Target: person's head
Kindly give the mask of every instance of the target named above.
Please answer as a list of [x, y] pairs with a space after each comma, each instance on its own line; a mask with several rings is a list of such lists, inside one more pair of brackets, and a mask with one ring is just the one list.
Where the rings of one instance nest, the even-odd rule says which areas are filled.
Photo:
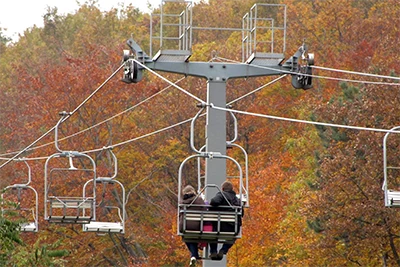
[[196, 194], [196, 192], [194, 188], [190, 185], [188, 185], [183, 189], [182, 194], [185, 195]]
[[232, 191], [233, 189], [233, 185], [230, 181], [226, 181], [220, 186], [222, 187], [222, 191]]

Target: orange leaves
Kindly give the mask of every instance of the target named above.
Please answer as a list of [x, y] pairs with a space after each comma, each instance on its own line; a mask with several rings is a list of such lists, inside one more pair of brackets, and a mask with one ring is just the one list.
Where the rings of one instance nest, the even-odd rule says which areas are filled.
[[[249, 154], [250, 209], [245, 210], [242, 238], [229, 253], [228, 266], [300, 266], [382, 265], [380, 261], [386, 255], [390, 261], [394, 261], [397, 243], [390, 247], [390, 237], [399, 230], [396, 211], [383, 209], [381, 186], [381, 135], [297, 124], [238, 115], [239, 141]], [[59, 16], [45, 29], [34, 28], [19, 43], [2, 53], [0, 90], [3, 101], [1, 107], [1, 146], [4, 151], [16, 150], [53, 126], [62, 110], [71, 111], [105, 80], [119, 64], [121, 51], [132, 32], [139, 44], [148, 44], [148, 16], [129, 8], [120, 13], [113, 11], [102, 13], [94, 7], [84, 6], [75, 15]], [[182, 159], [190, 153], [188, 125], [181, 125], [167, 131], [118, 147], [115, 152], [120, 159], [119, 174], [129, 193], [127, 232], [122, 238], [81, 234], [79, 226], [57, 227], [43, 223], [40, 239], [49, 243], [61, 239], [60, 249], [70, 250], [69, 265], [102, 265], [106, 264], [139, 266], [182, 265], [188, 252], [176, 233], [176, 210], [177, 172]], [[398, 20], [399, 6], [395, 0], [381, 1], [314, 1], [279, 1], [288, 5], [288, 50], [295, 51], [304, 39], [318, 60], [318, 65], [366, 71], [373, 70], [387, 73], [392, 69], [399, 72], [398, 55]], [[172, 88], [164, 90], [168, 85], [147, 71], [142, 82], [134, 85], [120, 84], [118, 75], [97, 94], [67, 123], [62, 125], [61, 137], [66, 137], [99, 123], [120, 112], [130, 111], [99, 126], [61, 142], [62, 148], [81, 151], [126, 141], [193, 117], [198, 110], [194, 100]], [[398, 124], [398, 92], [389, 88], [344, 85], [339, 88], [337, 82], [316, 79], [316, 90], [306, 92], [293, 90], [286, 79], [234, 104], [237, 109], [285, 117], [309, 119], [310, 113], [316, 112], [315, 120], [339, 123], [348, 123], [383, 128]], [[240, 27], [240, 19], [255, 1], [210, 1], [195, 5], [195, 26]], [[240, 33], [195, 33], [194, 59], [208, 60], [212, 50], [219, 49], [219, 56], [240, 60]], [[268, 78], [229, 81], [227, 87], [229, 102], [268, 82]], [[202, 99], [206, 99], [206, 81], [195, 78], [189, 78], [178, 84]], [[43, 199], [43, 162], [35, 162], [34, 183]], [[62, 195], [81, 192], [81, 188], [74, 187], [74, 179], [60, 179], [59, 188]], [[204, 145], [204, 119], [199, 119], [195, 138], [196, 146]], [[45, 156], [55, 152], [53, 145], [30, 152], [29, 156]], [[11, 182], [13, 170], [2, 171], [2, 183]], [[234, 150], [231, 155], [242, 163], [244, 156]], [[156, 93], [161, 93], [142, 105], [137, 104]], [[178, 80], [177, 75], [162, 74], [172, 80]], [[49, 136], [42, 143], [53, 141], [53, 136]]]

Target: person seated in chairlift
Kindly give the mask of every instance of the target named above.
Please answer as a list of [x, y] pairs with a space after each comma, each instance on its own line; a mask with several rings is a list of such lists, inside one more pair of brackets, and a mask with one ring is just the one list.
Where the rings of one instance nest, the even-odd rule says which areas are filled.
[[[222, 211], [224, 210], [228, 210], [231, 208], [218, 207], [221, 206], [226, 206], [233, 205], [231, 206], [241, 207], [241, 202], [233, 189], [233, 185], [230, 181], [226, 181], [221, 185], [222, 189], [222, 192], [218, 192], [210, 201], [210, 206], [211, 204], [210, 210], [218, 210]], [[213, 260], [222, 260], [223, 256], [227, 254], [229, 250], [233, 245], [234, 243], [230, 244], [224, 243], [224, 244], [217, 254], [218, 243], [210, 243], [210, 258]], [[224, 222], [226, 223], [221, 223], [220, 228], [220, 232], [235, 232], [235, 223], [230, 223]], [[239, 232], [242, 223], [243, 209], [241, 214], [238, 218], [238, 227], [237, 232]], [[218, 226], [213, 226], [216, 228]], [[214, 229], [215, 231], [219, 229]]]
[[[196, 210], [206, 210], [205, 201], [199, 196], [198, 198], [195, 190], [192, 186], [188, 185], [182, 190], [182, 199], [180, 204], [194, 204], [194, 206], [187, 207], [187, 209]], [[196, 260], [200, 259], [198, 251], [198, 243], [192, 242], [184, 242], [189, 250], [191, 255], [190, 262], [190, 266], [196, 266]], [[186, 221], [186, 230], [191, 230], [200, 231], [200, 221]], [[179, 216], [179, 228], [182, 233], [183, 227], [183, 217], [181, 213]]]

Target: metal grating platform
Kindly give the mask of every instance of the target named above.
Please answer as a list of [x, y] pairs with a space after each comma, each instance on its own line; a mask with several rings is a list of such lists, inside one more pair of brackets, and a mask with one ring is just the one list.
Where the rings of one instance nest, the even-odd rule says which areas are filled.
[[255, 52], [251, 54], [251, 56], [247, 59], [246, 64], [251, 64], [263, 66], [274, 66], [279, 65], [283, 62], [284, 58], [284, 55], [279, 53], [267, 53]]
[[191, 51], [187, 50], [161, 50], [153, 57], [153, 61], [156, 62], [187, 62], [189, 59], [191, 55]]

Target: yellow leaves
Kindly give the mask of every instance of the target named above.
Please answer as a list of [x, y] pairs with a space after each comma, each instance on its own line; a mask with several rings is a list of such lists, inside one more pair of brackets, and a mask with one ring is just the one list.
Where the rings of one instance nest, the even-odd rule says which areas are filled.
[[[346, 135], [354, 144], [344, 142], [343, 131], [325, 130], [336, 138], [327, 152], [322, 146], [321, 134], [312, 127], [242, 116], [239, 120], [239, 140], [248, 151], [250, 160], [250, 209], [245, 211], [242, 239], [238, 241], [230, 253], [229, 266], [342, 266], [350, 264], [344, 256], [356, 258], [354, 251], [360, 251], [359, 261], [370, 265], [368, 254], [381, 256], [374, 246], [380, 246], [388, 250], [387, 241], [379, 225], [385, 216], [393, 221], [392, 229], [398, 232], [395, 212], [382, 210], [379, 171], [376, 167], [379, 157], [379, 145], [376, 139], [353, 134]], [[56, 26], [64, 30], [54, 32], [34, 29], [13, 48], [8, 48], [1, 57], [2, 75], [8, 75], [0, 85], [5, 100], [0, 110], [4, 120], [2, 147], [10, 150], [22, 141], [33, 140], [37, 132], [43, 133], [53, 125], [60, 107], [72, 108], [107, 77], [120, 59], [119, 53], [125, 41], [132, 33], [145, 51], [148, 43], [148, 18], [129, 8], [120, 19], [114, 11], [103, 14], [94, 8], [83, 7], [76, 14], [60, 20]], [[80, 234], [80, 227], [72, 226], [66, 228], [44, 225], [40, 234], [49, 244], [60, 238], [64, 241], [62, 247], [74, 252], [68, 258], [70, 265], [102, 265], [104, 257], [120, 262], [122, 253], [132, 266], [146, 265], [129, 253], [131, 247], [142, 245], [148, 256], [148, 266], [160, 266], [159, 257], [164, 265], [181, 264], [187, 257], [187, 249], [176, 234], [176, 212], [177, 171], [181, 161], [190, 153], [188, 127], [183, 125], [166, 132], [119, 147], [116, 152], [120, 160], [120, 176], [129, 191], [127, 233], [121, 240]], [[384, 71], [389, 67], [398, 70], [398, 18], [399, 6], [395, 0], [381, 1], [332, 1], [315, 0], [311, 1], [280, 1], [288, 5], [288, 50], [296, 50], [303, 40], [318, 54], [318, 64], [331, 67], [372, 68], [371, 61]], [[354, 121], [375, 123], [377, 114], [385, 114], [383, 125], [396, 123], [396, 93], [373, 91], [374, 101], [366, 99], [363, 106], [352, 109], [350, 104], [339, 107], [335, 101], [328, 106], [326, 102], [337, 89], [337, 82], [318, 81], [319, 90], [307, 93], [289, 90], [286, 80], [238, 103], [240, 109], [269, 114], [308, 119], [311, 109], [323, 115], [317, 119], [341, 122], [350, 116]], [[77, 136], [62, 146], [80, 150], [96, 148], [137, 137], [184, 120], [194, 115], [197, 110], [193, 100], [173, 89], [125, 115], [83, 135]], [[165, 88], [165, 84], [147, 73], [142, 83], [128, 86], [113, 80], [108, 87], [93, 99], [63, 133], [67, 136], [133, 106]], [[216, 50], [219, 56], [235, 60], [240, 59], [241, 32], [223, 33], [216, 32], [195, 35], [192, 60], [208, 61]], [[240, 18], [255, 1], [213, 1], [197, 5], [196, 25], [240, 27]], [[269, 78], [229, 82], [228, 95], [231, 100], [267, 82]], [[205, 82], [188, 78], [183, 87], [206, 99]], [[75, 179], [60, 179], [60, 195], [81, 194], [81, 188], [74, 185]], [[326, 231], [319, 235], [307, 227], [307, 221], [318, 219], [327, 225]], [[342, 240], [334, 241], [345, 230], [352, 233], [351, 248]], [[355, 143], [365, 144], [363, 158], [354, 152]], [[35, 182], [43, 194], [43, 175], [37, 175]], [[195, 140], [202, 144], [204, 132], [201, 128]], [[42, 156], [54, 151], [52, 147], [35, 153]], [[234, 150], [232, 157], [243, 162], [243, 156]], [[374, 240], [368, 233], [381, 236]], [[126, 239], [126, 249], [119, 245]], [[177, 76], [166, 75], [170, 80]], [[367, 227], [365, 221], [374, 223]]]

